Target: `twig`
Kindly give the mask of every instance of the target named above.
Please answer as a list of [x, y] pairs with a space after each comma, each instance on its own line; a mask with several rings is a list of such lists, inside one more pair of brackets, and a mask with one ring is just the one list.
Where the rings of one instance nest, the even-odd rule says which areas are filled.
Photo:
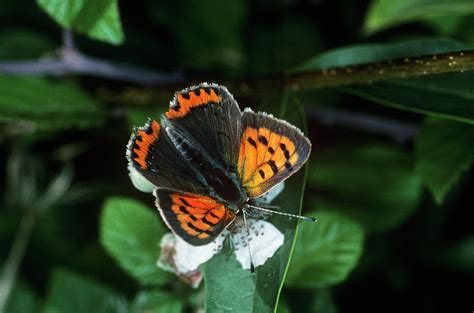
[[18, 269], [23, 258], [25, 251], [30, 239], [30, 237], [36, 221], [36, 213], [34, 209], [29, 209], [24, 214], [17, 232], [10, 252], [5, 263], [3, 270], [3, 274], [0, 280], [0, 313], [4, 313], [6, 308], [7, 303], [14, 284]]
[[165, 73], [154, 71], [146, 70], [131, 66], [115, 64], [106, 60], [90, 57], [79, 52], [75, 47], [71, 31], [65, 30], [63, 34], [63, 46], [58, 52], [59, 56], [42, 58], [38, 60], [16, 61], [4, 61], [0, 62], [0, 72], [11, 74], [44, 75], [61, 76], [72, 74], [87, 75], [135, 83], [146, 84], [163, 84], [180, 82], [184, 79], [182, 73]]
[[212, 81], [227, 86], [232, 93], [241, 96], [252, 96], [267, 95], [280, 92], [284, 89], [292, 91], [301, 91], [343, 86], [349, 85], [373, 83], [391, 79], [400, 79], [454, 72], [462, 72], [474, 70], [474, 50], [411, 58], [406, 58], [346, 67], [332, 68], [306, 72], [287, 74], [278, 74], [265, 77], [228, 81], [216, 80], [207, 78], [196, 81], [187, 81], [185, 85], [181, 83], [163, 84], [139, 88], [135, 87], [130, 87], [119, 90], [111, 90], [106, 87], [98, 87], [98, 94], [103, 100], [111, 103], [156, 105], [156, 103], [166, 103], [175, 91], [187, 86], [205, 81]]

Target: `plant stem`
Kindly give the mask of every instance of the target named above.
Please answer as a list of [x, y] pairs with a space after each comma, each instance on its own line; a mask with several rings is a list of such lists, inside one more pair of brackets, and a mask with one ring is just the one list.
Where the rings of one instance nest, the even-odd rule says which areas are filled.
[[[380, 81], [392, 79], [400, 79], [454, 72], [462, 72], [474, 70], [474, 50], [417, 57], [413, 57], [352, 66], [324, 69], [312, 71], [286, 74], [279, 74], [263, 77], [229, 81], [215, 81], [226, 86], [233, 94], [244, 96], [266, 95], [279, 92], [283, 89], [294, 91], [301, 91], [360, 84], [374, 83]], [[118, 103], [126, 105], [145, 104], [156, 106], [159, 102], [167, 103], [175, 91], [187, 86], [210, 80], [209, 78], [196, 81], [191, 81], [146, 87], [131, 87], [120, 90], [111, 90], [106, 87], [100, 87], [97, 94], [105, 101], [112, 103]]]
[[3, 269], [3, 274], [0, 280], [0, 313], [4, 313], [15, 281], [18, 270], [30, 239], [30, 237], [36, 221], [36, 214], [34, 210], [27, 210], [22, 218], [11, 249]]

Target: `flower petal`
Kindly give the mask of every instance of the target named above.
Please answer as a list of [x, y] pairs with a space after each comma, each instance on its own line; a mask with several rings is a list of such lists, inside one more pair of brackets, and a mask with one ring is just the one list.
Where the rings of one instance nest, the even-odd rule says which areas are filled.
[[132, 164], [129, 164], [128, 168], [129, 170], [129, 176], [134, 186], [134, 187], [143, 192], [150, 193], [157, 187], [154, 185], [143, 176], [136, 170]]
[[[262, 265], [274, 254], [283, 243], [284, 239], [284, 234], [271, 223], [263, 220], [248, 219], [247, 223], [249, 227], [249, 239], [250, 249], [252, 256], [252, 260], [255, 267]], [[239, 225], [236, 225], [237, 227], [235, 232], [232, 236], [232, 241], [237, 259], [242, 265], [243, 269], [250, 269], [250, 264], [249, 249], [247, 245], [247, 233], [243, 223], [244, 222], [238, 221]]]
[[194, 246], [189, 244], [178, 236], [176, 236], [176, 244], [175, 248], [176, 252], [174, 258], [175, 263], [177, 271], [182, 272], [188, 272], [196, 270], [200, 265], [204, 263], [210, 259], [217, 253], [221, 250], [225, 238], [228, 234], [228, 231], [223, 231], [214, 241], [206, 245], [200, 246]]

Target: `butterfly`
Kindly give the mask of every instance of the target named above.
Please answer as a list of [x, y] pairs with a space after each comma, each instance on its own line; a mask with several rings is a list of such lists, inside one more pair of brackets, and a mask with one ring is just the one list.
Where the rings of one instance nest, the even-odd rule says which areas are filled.
[[169, 106], [169, 110], [162, 116], [160, 122], [151, 119], [142, 127], [135, 129], [127, 147], [127, 156], [129, 169], [153, 185], [156, 204], [163, 220], [173, 233], [191, 245], [198, 246], [205, 245], [215, 240], [242, 212], [244, 217], [253, 208], [272, 211], [254, 206], [252, 200], [261, 196], [299, 170], [309, 157], [311, 149], [311, 143], [299, 129], [285, 121], [263, 112], [256, 113], [247, 107], [242, 113], [236, 101], [226, 87], [213, 84], [203, 83], [183, 90], [176, 93]]

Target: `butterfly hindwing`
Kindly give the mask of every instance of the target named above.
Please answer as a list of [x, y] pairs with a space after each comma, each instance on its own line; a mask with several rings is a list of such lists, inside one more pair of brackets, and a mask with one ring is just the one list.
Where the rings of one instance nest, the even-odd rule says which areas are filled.
[[229, 165], [236, 165], [239, 152], [239, 142], [241, 126], [240, 121], [241, 112], [235, 100], [225, 87], [214, 84], [201, 83], [202, 84], [188, 88], [176, 93], [174, 98], [171, 102], [169, 111], [164, 114], [168, 123], [174, 128], [179, 129], [201, 146], [210, 156], [225, 168], [229, 168]]
[[285, 121], [275, 118], [271, 115], [264, 113], [256, 113], [247, 108], [243, 113], [241, 121], [242, 125], [242, 133], [240, 141], [240, 150], [238, 164], [238, 172], [244, 188], [251, 197], [258, 197], [297, 171], [305, 162], [308, 158], [311, 150], [311, 144], [300, 130]]
[[144, 126], [135, 130], [130, 139], [127, 149], [127, 155], [130, 171], [136, 171], [150, 182], [157, 187], [161, 187], [173, 189], [177, 189], [188, 192], [201, 194], [207, 192], [207, 188], [201, 177], [179, 154], [161, 125], [157, 121], [151, 120]]
[[156, 203], [162, 217], [170, 229], [177, 235], [190, 244], [197, 246], [206, 244], [212, 242], [235, 218], [235, 213], [214, 199], [210, 197], [180, 192], [161, 188], [155, 190]]

